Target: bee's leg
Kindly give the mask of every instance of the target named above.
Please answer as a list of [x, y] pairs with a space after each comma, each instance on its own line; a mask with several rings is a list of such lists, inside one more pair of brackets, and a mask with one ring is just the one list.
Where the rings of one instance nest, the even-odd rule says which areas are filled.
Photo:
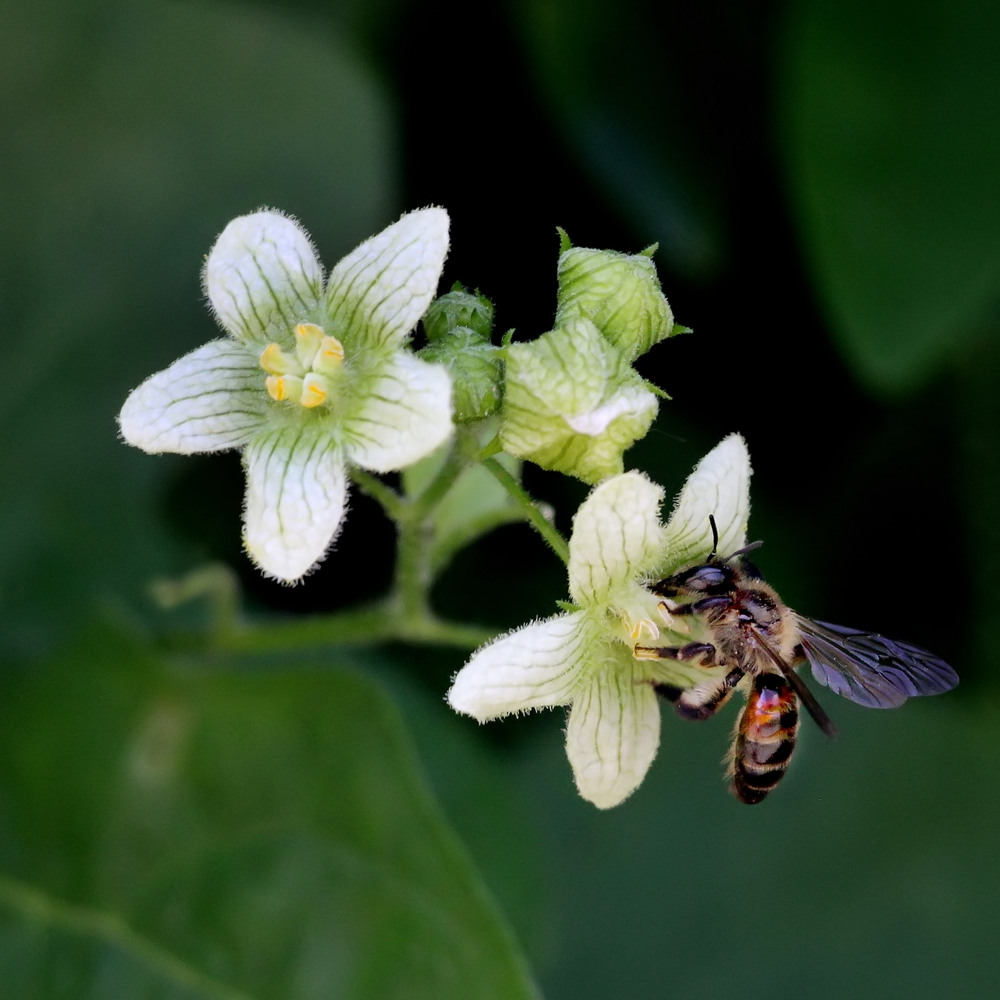
[[728, 700], [746, 673], [737, 666], [731, 670], [720, 680], [711, 680], [682, 691], [673, 700], [678, 714], [685, 718], [693, 720], [704, 720], [715, 714]]
[[[633, 652], [637, 659], [667, 659], [685, 661], [700, 658], [700, 665], [708, 669], [715, 665], [716, 651], [715, 647], [708, 643], [692, 642], [680, 647], [659, 647], [635, 646]], [[685, 689], [666, 683], [659, 683], [652, 685], [657, 694], [675, 703]]]
[[731, 607], [732, 603], [732, 598], [722, 595], [704, 597], [691, 603], [680, 603], [665, 597], [660, 602], [661, 609], [671, 615], [677, 616], [703, 614], [714, 609]]
[[711, 643], [692, 642], [683, 646], [675, 647], [659, 647], [635, 646], [634, 651], [635, 656], [640, 659], [665, 659], [685, 661], [700, 658], [700, 665], [704, 667], [710, 667], [715, 665], [716, 649]]

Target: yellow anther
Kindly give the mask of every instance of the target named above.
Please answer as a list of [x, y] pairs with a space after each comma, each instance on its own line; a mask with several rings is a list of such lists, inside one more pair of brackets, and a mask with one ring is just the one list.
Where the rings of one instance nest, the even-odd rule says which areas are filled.
[[328, 393], [328, 384], [322, 376], [311, 372], [303, 380], [301, 397], [300, 402], [303, 407], [312, 408], [321, 405], [326, 401]]
[[304, 322], [296, 325], [294, 329], [296, 341], [296, 352], [303, 367], [307, 370], [311, 369], [324, 336], [324, 329], [317, 324]]
[[648, 636], [652, 641], [659, 637], [659, 629], [655, 623], [649, 619], [644, 618], [636, 621], [633, 626], [630, 633], [632, 640], [637, 641], [644, 636]]
[[691, 630], [691, 623], [686, 617], [680, 616], [675, 617], [672, 613], [678, 610], [680, 606], [675, 602], [665, 600], [661, 600], [658, 604], [657, 609], [661, 619], [666, 627], [672, 631], [690, 634]]
[[342, 343], [336, 338], [332, 336], [324, 336], [321, 341], [318, 350], [312, 363], [313, 370], [325, 374], [334, 374], [342, 365], [344, 358], [344, 349]]
[[303, 392], [303, 379], [293, 375], [269, 375], [265, 381], [266, 388], [269, 395], [277, 401], [299, 401]]
[[277, 343], [271, 342], [262, 352], [259, 358], [260, 367], [269, 374], [277, 376], [302, 373], [302, 367], [295, 358], [286, 353]]

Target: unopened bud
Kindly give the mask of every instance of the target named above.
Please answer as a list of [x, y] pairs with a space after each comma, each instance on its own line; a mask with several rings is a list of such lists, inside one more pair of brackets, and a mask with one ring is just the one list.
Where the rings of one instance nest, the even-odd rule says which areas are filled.
[[470, 293], [457, 284], [451, 291], [441, 296], [432, 303], [423, 319], [423, 325], [428, 341], [434, 342], [443, 338], [450, 332], [458, 328], [465, 328], [475, 333], [480, 341], [489, 341], [493, 320], [493, 306], [489, 299], [477, 293]]
[[482, 419], [495, 411], [499, 407], [501, 396], [501, 368], [499, 348], [484, 342], [475, 331], [459, 326], [418, 353], [423, 360], [444, 365], [452, 377], [454, 418], [458, 423]]
[[627, 361], [633, 361], [657, 343], [676, 332], [672, 311], [662, 291], [650, 251], [634, 255], [571, 246], [560, 254], [558, 266], [558, 303], [555, 326], [563, 326], [571, 319], [583, 317], [592, 321], [606, 339], [622, 353]]

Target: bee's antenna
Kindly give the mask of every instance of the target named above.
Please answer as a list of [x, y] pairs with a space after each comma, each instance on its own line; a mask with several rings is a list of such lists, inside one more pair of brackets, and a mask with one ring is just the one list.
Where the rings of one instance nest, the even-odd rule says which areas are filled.
[[[716, 562], [719, 540], [719, 535], [715, 519], [714, 514], [708, 514], [713, 536], [713, 546], [707, 562]], [[737, 557], [755, 550], [763, 545], [763, 541], [755, 541], [730, 554], [724, 561], [727, 562]]]
[[759, 548], [764, 544], [763, 541], [758, 540], [747, 545], [731, 554], [730, 559], [744, 555]]

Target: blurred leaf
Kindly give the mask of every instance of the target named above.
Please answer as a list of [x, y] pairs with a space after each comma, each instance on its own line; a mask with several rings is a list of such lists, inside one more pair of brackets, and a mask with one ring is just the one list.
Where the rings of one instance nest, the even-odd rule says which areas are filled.
[[999, 5], [970, 0], [944, 4], [867, 3], [862, 0], [810, 0], [791, 5], [784, 40], [784, 73], [779, 88], [789, 180], [803, 240], [842, 351], [868, 385], [884, 392], [911, 390], [932, 375], [941, 364], [966, 349], [1000, 299], [1000, 146]]
[[[203, 304], [199, 276], [203, 256], [229, 218], [265, 203], [299, 215], [316, 240], [327, 263], [391, 219], [393, 153], [388, 110], [372, 74], [330, 27], [313, 19], [271, 13], [255, 5], [42, 1], [9, 5], [0, 14], [0, 83], [6, 98], [0, 109], [0, 186], [9, 193], [0, 209], [0, 316], [13, 377], [0, 402], [4, 431], [0, 460], [6, 475], [0, 545], [6, 556], [0, 578], [0, 597], [8, 605], [7, 640], [25, 650], [44, 648], [107, 588], [182, 569], [199, 557], [217, 556], [208, 530], [200, 552], [185, 551], [167, 534], [158, 510], [168, 477], [191, 459], [151, 458], [118, 444], [115, 417], [130, 387], [219, 332]], [[202, 509], [218, 502], [203, 492], [189, 496], [184, 514], [193, 524], [209, 519]], [[234, 498], [227, 523], [231, 550], [239, 551], [239, 499]]]
[[538, 717], [527, 742], [505, 754], [508, 773], [529, 792], [539, 830], [547, 833], [549, 891], [556, 920], [536, 968], [550, 1000], [605, 1000], [609, 997], [677, 997], [686, 1000], [775, 1000], [775, 977], [747, 971], [779, 968], [784, 990], [821, 1000], [899, 996], [920, 1000], [957, 996], [988, 1000], [996, 995], [995, 928], [1000, 917], [1000, 875], [994, 861], [1000, 801], [994, 746], [1000, 719], [996, 705], [963, 704], [960, 692], [885, 712], [867, 710], [819, 693], [841, 730], [837, 740], [828, 740], [805, 718], [796, 756], [781, 786], [760, 806], [740, 805], [725, 789], [720, 760], [731, 739], [732, 706], [724, 718], [693, 724], [665, 709], [661, 752], [642, 787], [621, 807], [601, 813], [580, 799], [573, 786], [556, 712]]
[[609, 203], [630, 221], [644, 243], [659, 243], [661, 261], [681, 273], [703, 277], [718, 267], [721, 255], [716, 208], [719, 192], [712, 190], [706, 163], [696, 163], [697, 150], [685, 120], [683, 107], [664, 47], [671, 39], [671, 14], [661, 6], [628, 0], [612, 4], [599, 0], [518, 0], [512, 5], [541, 93], [548, 99], [552, 118], [581, 164], [605, 190]]
[[537, 996], [513, 940], [423, 784], [395, 711], [370, 680], [337, 667], [276, 673], [214, 673], [206, 660], [167, 670], [118, 636], [102, 630], [59, 663], [4, 676], [0, 712], [0, 959], [6, 995], [22, 998], [318, 998], [469, 998]]

